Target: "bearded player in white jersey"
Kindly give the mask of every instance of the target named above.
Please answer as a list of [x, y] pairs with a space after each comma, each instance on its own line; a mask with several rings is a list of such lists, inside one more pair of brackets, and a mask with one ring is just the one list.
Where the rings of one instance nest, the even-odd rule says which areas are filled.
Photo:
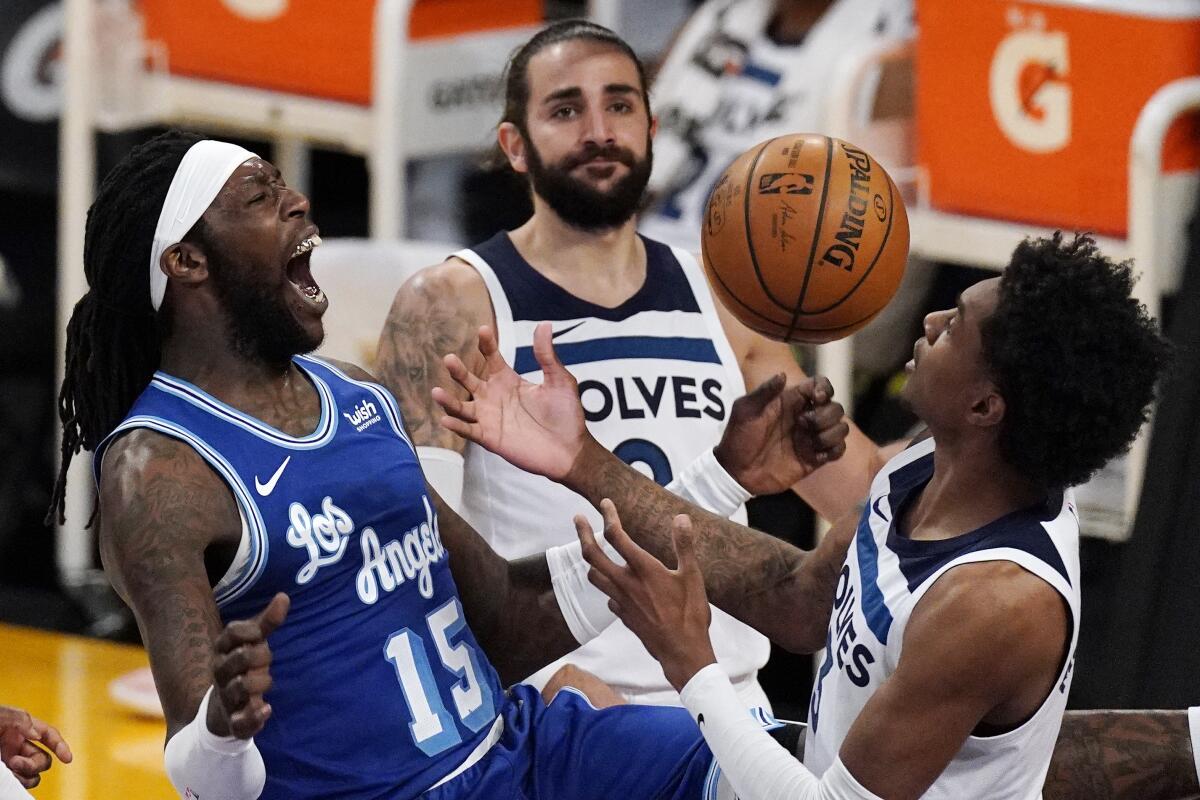
[[[484, 324], [495, 330], [501, 351], [519, 372], [535, 379], [539, 368], [531, 352], [535, 324], [552, 320], [556, 346], [579, 383], [590, 433], [627, 463], [636, 463], [660, 483], [700, 501], [705, 490], [723, 505], [719, 512], [744, 523], [746, 494], [722, 473], [730, 466], [717, 444], [729, 420], [734, 398], [767, 381], [761, 392], [772, 397], [806, 379], [788, 347], [752, 332], [714, 302], [701, 268], [692, 254], [637, 235], [636, 214], [650, 171], [654, 130], [642, 65], [627, 44], [609, 30], [584, 20], [568, 20], [544, 28], [514, 54], [505, 77], [506, 109], [498, 131], [499, 146], [512, 169], [529, 178], [534, 211], [530, 221], [420, 272], [399, 290], [380, 339], [378, 373], [399, 400], [428, 478], [442, 496], [505, 558], [527, 557], [576, 540], [569, 518], [581, 512], [598, 524], [600, 517], [582, 497], [537, 475], [530, 475], [438, 426], [429, 388], [455, 389], [439, 360], [445, 352], [456, 352], [480, 375], [476, 330]], [[572, 663], [601, 677], [618, 691], [606, 700], [678, 705], [678, 696], [633, 634], [617, 623], [568, 657]], [[886, 457], [856, 428], [850, 427], [843, 456], [794, 485], [797, 493], [825, 518], [835, 519], [853, 507]], [[756, 678], [770, 651], [764, 636], [717, 610], [712, 629], [718, 657], [747, 708], [768, 705]], [[744, 487], [759, 495], [789, 488], [768, 475], [765, 483]], [[542, 686], [562, 661], [545, 668], [527, 682]]]
[[[1090, 238], [1056, 236], [1019, 245], [1002, 277], [977, 283], [961, 295], [957, 308], [929, 315], [915, 349], [905, 396], [929, 429], [877, 475], [859, 519], [845, 519], [809, 554], [690, 507], [617, 461], [586, 434], [572, 379], [556, 360], [547, 329], [540, 329], [534, 345], [546, 379], [538, 386], [522, 381], [497, 355], [491, 335], [481, 331], [481, 350], [489, 362], [484, 380], [467, 371], [455, 355], [445, 361], [470, 398], [465, 401], [435, 389], [447, 428], [574, 489], [604, 509], [607, 538], [627, 564], [614, 563], [583, 524], [580, 535], [592, 582], [612, 598], [610, 608], [642, 639], [688, 707], [740, 798], [939, 798], [1037, 798], [1041, 793], [1070, 688], [1079, 618], [1078, 527], [1070, 490], [1127, 447], [1147, 416], [1167, 348], [1144, 309], [1132, 296], [1132, 268], [1103, 258]], [[708, 632], [707, 599], [793, 650], [828, 650], [814, 687], [803, 766], [753, 723], [715, 663]], [[639, 544], [626, 536], [616, 508]]]

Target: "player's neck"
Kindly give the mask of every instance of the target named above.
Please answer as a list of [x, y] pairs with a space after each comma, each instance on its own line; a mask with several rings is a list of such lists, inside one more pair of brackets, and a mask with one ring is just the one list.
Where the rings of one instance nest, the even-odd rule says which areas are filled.
[[646, 278], [646, 251], [636, 231], [636, 220], [632, 219], [618, 227], [598, 232], [584, 231], [566, 223], [548, 208], [537, 208], [530, 220], [510, 234], [513, 244], [524, 259], [538, 272], [578, 297], [603, 306], [614, 307], [621, 304], [640, 289]]
[[971, 532], [1009, 513], [1031, 506], [1044, 498], [1044, 493], [1000, 458], [994, 443], [975, 440], [945, 443], [938, 439], [934, 457], [934, 473], [917, 500], [908, 509], [902, 524], [909, 538], [920, 540], [948, 539]]
[[163, 343], [160, 361], [162, 371], [191, 383], [234, 407], [249, 411], [245, 398], [257, 398], [289, 390], [298, 372], [290, 361], [274, 364], [249, 358], [238, 352], [224, 332], [213, 331], [211, 325], [189, 324], [177, 318], [174, 332]]

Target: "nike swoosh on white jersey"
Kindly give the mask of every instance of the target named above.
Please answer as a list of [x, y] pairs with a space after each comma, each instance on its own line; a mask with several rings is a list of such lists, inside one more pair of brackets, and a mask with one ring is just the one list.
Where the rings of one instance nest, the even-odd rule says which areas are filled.
[[588, 320], [583, 320], [575, 324], [552, 332], [552, 340], [575, 329], [584, 324]]
[[270, 495], [274, 489], [276, 484], [290, 461], [291, 456], [288, 455], [268, 481], [264, 484], [255, 475], [255, 486], [257, 491], [261, 496], [265, 497]]

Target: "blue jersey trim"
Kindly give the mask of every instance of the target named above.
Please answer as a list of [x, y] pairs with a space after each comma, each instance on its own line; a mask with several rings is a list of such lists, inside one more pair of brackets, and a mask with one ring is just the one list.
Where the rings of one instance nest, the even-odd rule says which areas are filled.
[[878, 584], [878, 550], [870, 524], [870, 508], [863, 510], [856, 536], [856, 550], [862, 587], [862, 611], [870, 629], [880, 643], [886, 645], [893, 619]]
[[321, 415], [314, 433], [298, 438], [287, 435], [224, 403], [189, 382], [162, 372], [156, 372], [150, 383], [154, 388], [182, 399], [199, 408], [240, 427], [271, 443], [295, 449], [312, 449], [320, 447], [332, 440], [336, 432], [338, 424], [332, 392], [328, 386], [318, 375], [297, 364], [312, 381], [320, 400]]
[[297, 360], [303, 360], [312, 365], [328, 370], [346, 382], [363, 388], [371, 392], [380, 400], [392, 428], [399, 438], [405, 442], [415, 454], [416, 449], [405, 430], [402, 421], [402, 415], [392, 394], [386, 388], [372, 382], [359, 380], [351, 377], [337, 367], [323, 360], [309, 356], [297, 356]]
[[269, 551], [269, 540], [266, 534], [266, 527], [257, 506], [252, 500], [248, 489], [230, 463], [203, 440], [190, 431], [172, 422], [159, 417], [146, 415], [127, 418], [110, 436], [109, 440], [119, 432], [136, 428], [147, 428], [180, 440], [192, 447], [223, 479], [234, 495], [246, 518], [249, 536], [250, 556], [241, 575], [218, 594], [213, 595], [218, 607], [237, 598], [256, 582], [265, 567]]
[[[555, 352], [564, 365], [623, 359], [666, 359], [695, 362], [721, 364], [720, 358], [711, 339], [676, 337], [627, 336], [599, 338], [575, 343], [564, 343], [556, 345]], [[514, 360], [514, 370], [519, 374], [541, 371], [530, 345], [516, 348]]]

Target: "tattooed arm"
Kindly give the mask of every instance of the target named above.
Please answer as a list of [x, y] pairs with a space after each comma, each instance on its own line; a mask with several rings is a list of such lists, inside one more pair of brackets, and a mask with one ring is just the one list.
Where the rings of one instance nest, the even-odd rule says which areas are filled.
[[[105, 455], [105, 467], [100, 487], [100, 551], [106, 573], [120, 596], [132, 607], [149, 655], [156, 686], [167, 722], [168, 740], [194, 719], [207, 688], [217, 683], [206, 721], [209, 731], [217, 735], [253, 736], [270, 714], [260, 697], [270, 683], [263, 660], [270, 661], [265, 642], [246, 645], [236, 657], [245, 663], [224, 660], [220, 643], [248, 623], [234, 622], [223, 629], [210, 588], [231, 561], [239, 541], [241, 526], [232, 496], [223, 483], [189, 446], [150, 430], [134, 430], [116, 441]], [[241, 681], [236, 690], [245, 697], [234, 702], [222, 696], [227, 682]]]
[[[856, 530], [853, 512], [842, 519], [814, 552], [808, 553], [774, 538], [709, 514], [665, 490], [605, 450], [586, 430], [575, 380], [554, 355], [549, 325], [543, 322], [535, 331], [533, 351], [545, 378], [541, 384], [527, 383], [502, 360], [490, 329], [480, 330], [480, 351], [485, 361], [482, 377], [476, 375], [453, 353], [445, 358], [449, 374], [471, 397], [467, 401], [435, 386], [434, 398], [448, 414], [440, 424], [509, 460], [516, 467], [557, 480], [598, 506], [601, 500], [609, 497], [620, 510], [627, 531], [644, 548], [664, 563], [674, 564], [670, 522], [678, 514], [692, 515], [696, 546], [710, 602], [758, 630], [782, 646], [798, 652], [813, 652], [823, 645], [839, 569]], [[779, 614], [779, 608], [794, 609], [793, 613]], [[820, 441], [806, 445], [821, 450]]]
[[597, 506], [607, 497], [618, 507], [626, 531], [642, 547], [670, 567], [676, 564], [670, 524], [676, 515], [687, 514], [691, 518], [696, 556], [702, 568], [706, 592], [710, 602], [792, 652], [815, 652], [824, 646], [838, 575], [855, 532], [859, 513], [854, 509], [838, 520], [813, 551], [806, 552], [771, 536], [712, 515], [675, 496], [624, 463], [589, 437], [575, 465], [562, 482]]
[[1103, 710], [1066, 713], [1055, 748], [1043, 792], [1045, 800], [1180, 800], [1200, 797], [1186, 711], [1121, 711]]
[[477, 329], [482, 324], [494, 325], [490, 298], [482, 278], [469, 264], [452, 257], [443, 263], [421, 270], [401, 287], [394, 300], [380, 336], [377, 367], [381, 382], [396, 396], [414, 445], [447, 448], [462, 453], [467, 442], [437, 424], [442, 412], [431, 399], [430, 389], [437, 385], [454, 392], [462, 392], [448, 376], [441, 359], [445, 353], [456, 353], [469, 367], [478, 368], [482, 361], [477, 348]]

